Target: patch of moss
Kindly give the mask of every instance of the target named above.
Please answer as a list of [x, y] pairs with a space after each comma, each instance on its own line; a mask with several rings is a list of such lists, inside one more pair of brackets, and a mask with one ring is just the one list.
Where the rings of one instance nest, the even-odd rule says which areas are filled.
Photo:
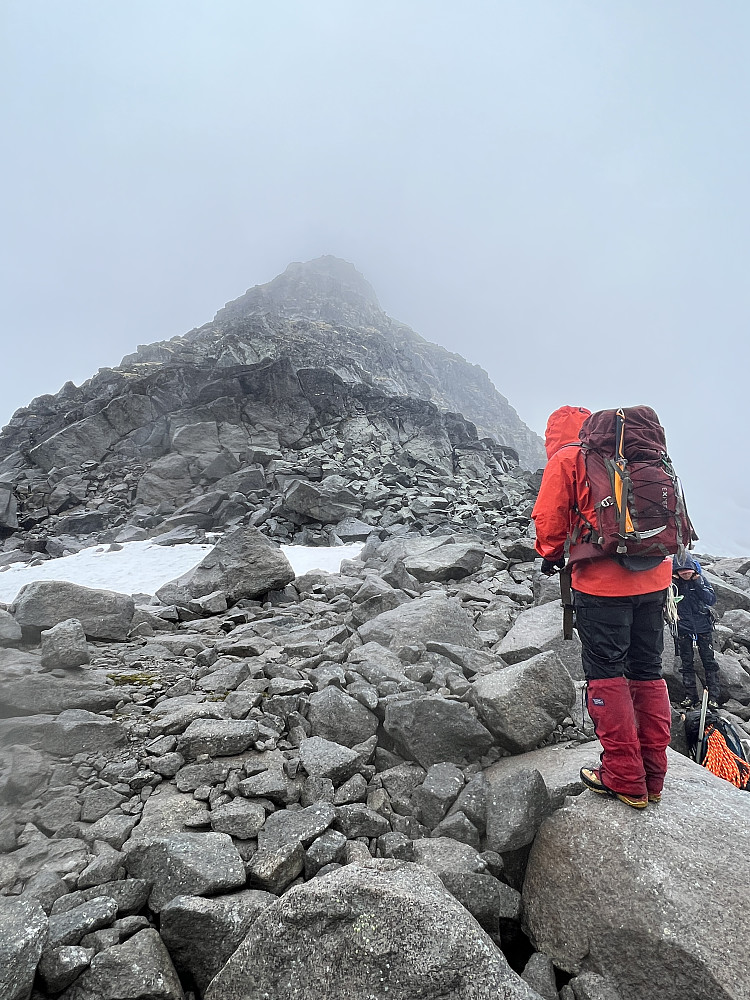
[[111, 673], [106, 676], [113, 681], [115, 686], [136, 685], [143, 686], [152, 684], [158, 679], [156, 675], [143, 672], [144, 673], [119, 674]]

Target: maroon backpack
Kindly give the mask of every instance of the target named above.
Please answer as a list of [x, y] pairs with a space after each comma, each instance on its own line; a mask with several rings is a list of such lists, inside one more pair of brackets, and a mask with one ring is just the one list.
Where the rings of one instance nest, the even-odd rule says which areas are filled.
[[572, 561], [603, 556], [614, 557], [629, 569], [638, 570], [653, 568], [667, 556], [682, 550], [697, 538], [689, 518], [679, 482], [667, 452], [664, 431], [654, 410], [647, 405], [594, 412], [581, 426], [580, 439], [595, 518], [593, 522], [578, 511], [582, 523], [571, 556]]

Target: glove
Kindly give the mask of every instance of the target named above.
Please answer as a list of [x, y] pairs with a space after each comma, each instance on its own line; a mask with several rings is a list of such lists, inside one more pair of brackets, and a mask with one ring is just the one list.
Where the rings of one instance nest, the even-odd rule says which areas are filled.
[[565, 565], [565, 561], [564, 557], [561, 557], [556, 560], [549, 560], [543, 557], [541, 568], [541, 573], [548, 577], [554, 575], [556, 569], [562, 570]]

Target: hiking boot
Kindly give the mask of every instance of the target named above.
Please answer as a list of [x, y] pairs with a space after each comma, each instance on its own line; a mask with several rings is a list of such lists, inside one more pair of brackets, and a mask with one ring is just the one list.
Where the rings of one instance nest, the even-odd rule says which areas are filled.
[[691, 697], [685, 697], [680, 703], [680, 708], [691, 709], [697, 707], [701, 704]]
[[709, 699], [707, 705], [708, 703], [708, 708], [714, 710], [719, 710], [720, 706], [718, 701], [714, 699]]
[[649, 792], [648, 795], [648, 802], [656, 804], [660, 802], [662, 798], [662, 792]]
[[617, 799], [629, 806], [636, 809], [643, 809], [647, 807], [649, 799], [647, 796], [639, 797], [631, 796], [619, 793], [607, 787], [601, 780], [598, 769], [590, 768], [581, 768], [580, 773], [581, 779], [588, 789], [598, 794]]

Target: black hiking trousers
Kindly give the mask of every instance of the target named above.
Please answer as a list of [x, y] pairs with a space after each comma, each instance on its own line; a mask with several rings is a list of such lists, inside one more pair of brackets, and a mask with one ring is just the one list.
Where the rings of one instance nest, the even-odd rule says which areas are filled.
[[664, 623], [663, 612], [666, 590], [641, 595], [610, 597], [595, 596], [574, 590], [574, 599], [576, 626], [582, 645], [582, 663], [586, 681], [624, 676], [631, 680], [659, 680], [662, 676], [662, 657], [664, 642]]
[[[720, 702], [720, 691], [719, 668], [715, 657], [711, 632], [697, 634], [695, 638], [700, 658], [704, 668], [709, 697], [713, 701]], [[692, 698], [695, 704], [698, 700], [694, 656], [693, 634], [679, 634], [678, 639], [683, 681], [686, 696]]]

